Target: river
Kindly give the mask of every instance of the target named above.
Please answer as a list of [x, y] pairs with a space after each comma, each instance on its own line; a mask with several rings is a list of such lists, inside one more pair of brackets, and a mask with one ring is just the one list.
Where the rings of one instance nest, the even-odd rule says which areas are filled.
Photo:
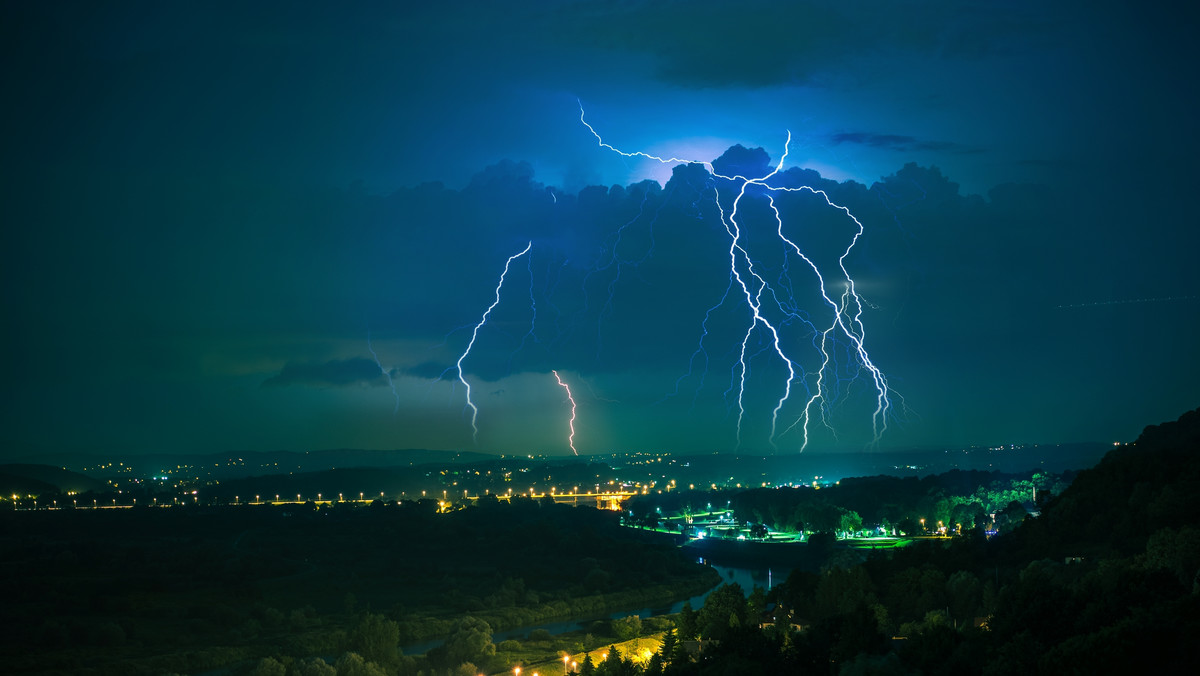
[[[588, 629], [593, 622], [627, 617], [633, 615], [643, 618], [681, 612], [684, 603], [690, 603], [693, 609], [699, 610], [709, 594], [717, 588], [719, 584], [705, 592], [667, 606], [642, 608], [615, 612], [605, 615], [576, 618], [500, 631], [493, 634], [493, 642], [498, 643], [504, 640], [526, 638], [530, 632], [541, 629], [555, 635]], [[754, 585], [769, 589], [786, 578], [788, 571], [776, 571], [765, 568], [749, 568], [715, 565], [700, 558], [700, 563], [705, 563], [721, 574], [722, 583], [738, 583], [747, 595], [752, 591]], [[421, 655], [441, 645], [445, 639], [439, 639], [400, 647], [404, 655]]]

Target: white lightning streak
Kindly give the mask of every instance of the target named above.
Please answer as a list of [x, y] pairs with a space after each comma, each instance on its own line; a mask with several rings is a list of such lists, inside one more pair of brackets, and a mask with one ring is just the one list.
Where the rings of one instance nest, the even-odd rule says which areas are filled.
[[577, 457], [578, 453], [574, 444], [576, 412], [577, 407], [569, 386], [561, 378], [556, 370], [551, 370], [558, 384], [566, 390], [567, 397], [571, 404], [571, 415], [569, 423], [570, 433], [568, 439], [570, 448]]
[[512, 261], [524, 255], [530, 251], [532, 243], [530, 241], [525, 248], [520, 252], [507, 258], [502, 274], [495, 289], [495, 298], [491, 305], [485, 310], [479, 322], [474, 328], [468, 345], [456, 363], [459, 379], [464, 385], [466, 389], [466, 405], [472, 409], [471, 423], [473, 431], [473, 441], [477, 442], [478, 429], [477, 422], [478, 409], [471, 399], [471, 388], [464, 376], [462, 365], [473, 346], [477, 337], [479, 329], [485, 324], [490, 313], [500, 303], [500, 292]]

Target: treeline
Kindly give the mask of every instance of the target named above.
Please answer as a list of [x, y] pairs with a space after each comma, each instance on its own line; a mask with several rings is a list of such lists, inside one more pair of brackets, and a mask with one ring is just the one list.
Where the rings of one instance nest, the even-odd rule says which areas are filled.
[[305, 505], [23, 512], [0, 514], [0, 596], [0, 655], [7, 673], [151, 673], [199, 671], [275, 654], [303, 657], [337, 655], [349, 646], [347, 638], [365, 612], [395, 624], [397, 645], [449, 634], [463, 615], [476, 614], [496, 630], [544, 621], [665, 603], [703, 591], [717, 582], [717, 573], [694, 562], [671, 545], [620, 527], [615, 515], [593, 509], [516, 499], [440, 515], [435, 501], [328, 506]]
[[1014, 475], [996, 472], [953, 470], [923, 478], [882, 476], [843, 479], [834, 485], [818, 489], [810, 487], [748, 490], [732, 497], [733, 512], [739, 520], [765, 524], [778, 531], [851, 532], [866, 527], [911, 534], [936, 530], [939, 523], [949, 530], [972, 529], [993, 523], [990, 514], [1002, 513], [1006, 520], [1020, 521], [1028, 510], [1035, 509], [1063, 490], [1074, 479], [1075, 472], [1054, 475], [1042, 472]]
[[939, 523], [949, 531], [999, 525], [1014, 526], [1068, 486], [1078, 472], [1009, 474], [997, 472], [955, 470], [922, 478], [881, 476], [842, 479], [837, 484], [819, 488], [807, 486], [715, 491], [711, 493], [637, 496], [627, 505], [634, 522], [655, 526], [663, 516], [689, 516], [728, 506], [738, 522], [765, 527], [781, 532], [838, 533], [847, 534], [880, 528], [889, 533], [910, 534], [937, 530]]

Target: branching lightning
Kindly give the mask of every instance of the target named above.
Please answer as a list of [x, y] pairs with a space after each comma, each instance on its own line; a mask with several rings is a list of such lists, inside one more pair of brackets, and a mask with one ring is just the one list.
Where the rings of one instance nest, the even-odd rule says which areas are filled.
[[500, 293], [512, 262], [530, 251], [533, 242], [529, 242], [523, 250], [511, 256], [506, 260], [503, 271], [495, 288], [495, 297], [493, 302], [483, 313], [480, 320], [474, 327], [471, 338], [466, 348], [456, 363], [459, 379], [466, 388], [466, 405], [472, 410], [471, 423], [473, 431], [473, 440], [477, 442], [478, 431], [477, 424], [478, 409], [471, 399], [471, 387], [464, 375], [462, 364], [469, 354], [475, 343], [480, 328], [486, 324], [488, 317], [492, 311], [500, 302]]
[[557, 382], [566, 392], [567, 397], [571, 404], [571, 416], [569, 422], [570, 433], [568, 439], [569, 445], [574, 454], [579, 455], [574, 443], [576, 413], [577, 407], [570, 388], [568, 384], [563, 381], [556, 370], [551, 370]]
[[[829, 345], [836, 335], [849, 341], [851, 355], [868, 374], [876, 393], [872, 424], [875, 443], [887, 429], [887, 418], [891, 405], [886, 377], [870, 358], [865, 346], [866, 336], [862, 316], [864, 303], [846, 266], [846, 259], [864, 231], [862, 223], [845, 207], [835, 203], [825, 191], [808, 186], [792, 187], [773, 185], [769, 183], [783, 168], [791, 141], [789, 131], [779, 163], [764, 176], [721, 175], [710, 162], [673, 157], [665, 158], [641, 152], [626, 152], [607, 143], [587, 121], [581, 103], [580, 122], [592, 133], [600, 146], [624, 157], [643, 158], [665, 164], [687, 163], [703, 165], [712, 178], [712, 196], [729, 239], [729, 262], [730, 286], [721, 300], [706, 313], [700, 345], [689, 363], [689, 372], [698, 355], [707, 355], [703, 343], [712, 311], [726, 302], [734, 285], [740, 290], [750, 314], [733, 374], [737, 392], [737, 437], [740, 444], [742, 423], [746, 412], [744, 399], [748, 372], [748, 345], [757, 330], [765, 331], [771, 351], [786, 369], [783, 392], [772, 411], [770, 441], [773, 447], [778, 434], [778, 420], [792, 394], [793, 383], [810, 375], [815, 376], [815, 384], [796, 419], [783, 433], [799, 425], [803, 433], [802, 451], [809, 443], [809, 423], [816, 405], [827, 427], [826, 376], [832, 361]], [[743, 243], [743, 225], [739, 220], [739, 209], [747, 196], [765, 196], [775, 220], [775, 231], [786, 252], [805, 262], [815, 275], [819, 292], [831, 314], [820, 330], [810, 320], [796, 312], [756, 268], [755, 261]], [[844, 292], [831, 296], [825, 276], [815, 261], [784, 233], [784, 220], [775, 202], [775, 193], [808, 192], [823, 199], [828, 207], [841, 211], [854, 225], [855, 233], [837, 261]], [[802, 321], [814, 330], [813, 343], [820, 353], [820, 365], [813, 374], [797, 373], [798, 363], [780, 335], [781, 325], [794, 320]], [[732, 185], [736, 196], [723, 202], [716, 180]], [[763, 305], [767, 300], [784, 315], [784, 319], [772, 321]]]
[[395, 401], [395, 406], [393, 416], [397, 415], [400, 405], [400, 397], [390, 371], [383, 366], [372, 344], [370, 332], [368, 329], [367, 336], [367, 346], [375, 362], [386, 379], [393, 394]]

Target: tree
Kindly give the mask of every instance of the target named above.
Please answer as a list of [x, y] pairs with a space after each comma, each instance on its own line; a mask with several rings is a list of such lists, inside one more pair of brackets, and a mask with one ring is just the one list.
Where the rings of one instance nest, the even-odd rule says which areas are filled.
[[843, 510], [839, 519], [839, 529], [847, 538], [853, 533], [857, 533], [862, 527], [862, 518], [856, 511], [848, 510]]
[[861, 605], [871, 605], [874, 601], [871, 579], [864, 568], [857, 566], [852, 568], [831, 567], [822, 574], [815, 590], [813, 612], [819, 618], [847, 613]]
[[642, 622], [640, 617], [636, 615], [631, 615], [612, 622], [612, 627], [615, 634], [621, 641], [627, 641], [636, 638], [641, 635], [642, 627]]
[[1185, 526], [1179, 529], [1163, 528], [1153, 533], [1148, 540], [1145, 553], [1142, 558], [1148, 568], [1164, 568], [1175, 574], [1185, 586], [1191, 584], [1200, 566], [1200, 530], [1192, 526]]
[[366, 661], [361, 655], [353, 652], [347, 652], [338, 659], [335, 665], [338, 676], [387, 676], [387, 672], [379, 665], [373, 662]]
[[756, 624], [766, 608], [767, 602], [766, 593], [764, 589], [758, 585], [754, 585], [751, 593], [747, 600], [747, 615], [750, 622]]
[[495, 655], [496, 648], [492, 641], [491, 628], [486, 621], [469, 616], [462, 619], [454, 632], [447, 639], [444, 645], [446, 660], [451, 666], [467, 662], [476, 662], [483, 661]]
[[954, 619], [961, 625], [970, 626], [980, 603], [981, 593], [981, 585], [978, 579], [971, 571], [959, 570], [952, 574], [946, 582], [946, 593]]
[[1026, 510], [1021, 503], [1014, 500], [1009, 503], [999, 514], [998, 519], [1006, 523], [1010, 529], [1014, 528], [1022, 522], [1028, 514]]
[[718, 639], [725, 637], [729, 632], [730, 628], [746, 624], [747, 607], [745, 595], [738, 583], [728, 583], [723, 585], [709, 594], [698, 617], [699, 632], [702, 637]]
[[664, 635], [659, 653], [662, 657], [665, 663], [670, 663], [678, 640], [674, 629], [670, 629]]
[[286, 672], [286, 667], [279, 661], [271, 657], [263, 657], [250, 673], [250, 676], [285, 676]]
[[373, 662], [387, 669], [394, 669], [399, 663], [400, 654], [398, 649], [399, 639], [399, 625], [382, 615], [367, 613], [360, 621], [350, 636], [349, 644], [352, 650], [358, 652], [368, 662]]
[[320, 658], [310, 658], [300, 662], [295, 671], [298, 676], [338, 676], [336, 668]]
[[610, 645], [605, 654], [605, 658], [596, 669], [596, 673], [600, 676], [622, 676], [625, 672], [621, 653], [614, 645]]
[[678, 635], [679, 639], [684, 640], [692, 639], [696, 636], [699, 629], [699, 622], [698, 615], [693, 609], [690, 602], [685, 602], [682, 606], [678, 623], [679, 634]]

